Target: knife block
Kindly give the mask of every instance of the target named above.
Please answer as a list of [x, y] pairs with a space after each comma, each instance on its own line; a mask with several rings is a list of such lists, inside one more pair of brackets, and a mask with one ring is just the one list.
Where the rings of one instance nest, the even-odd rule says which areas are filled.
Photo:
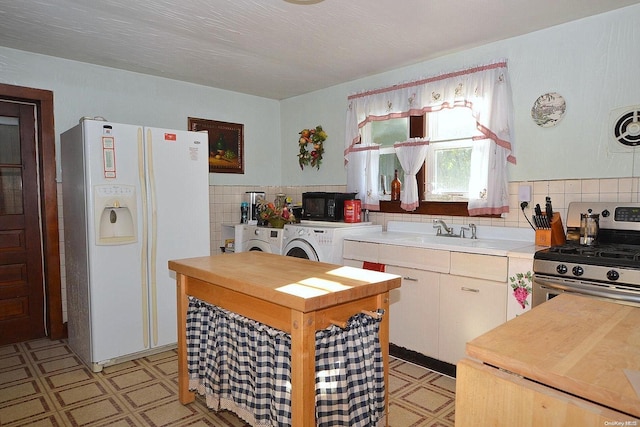
[[546, 247], [561, 245], [567, 241], [559, 212], [554, 212], [550, 223], [551, 227], [547, 229], [538, 228], [535, 232], [535, 245], [542, 246], [548, 246]]

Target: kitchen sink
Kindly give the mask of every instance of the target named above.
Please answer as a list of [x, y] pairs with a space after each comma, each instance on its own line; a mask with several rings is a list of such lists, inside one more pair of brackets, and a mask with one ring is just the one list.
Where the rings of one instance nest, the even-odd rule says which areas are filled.
[[415, 246], [436, 249], [458, 251], [462, 251], [473, 248], [478, 249], [501, 250], [506, 250], [531, 244], [527, 242], [509, 240], [493, 239], [478, 239], [464, 238], [453, 236], [403, 233], [399, 233], [394, 235], [391, 239], [387, 239], [388, 243], [406, 246]]

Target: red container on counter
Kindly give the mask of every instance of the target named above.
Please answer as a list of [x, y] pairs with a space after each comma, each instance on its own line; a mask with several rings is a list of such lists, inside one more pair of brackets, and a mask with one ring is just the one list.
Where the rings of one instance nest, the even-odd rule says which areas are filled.
[[357, 199], [352, 200], [344, 200], [344, 223], [356, 223], [361, 222], [361, 200]]

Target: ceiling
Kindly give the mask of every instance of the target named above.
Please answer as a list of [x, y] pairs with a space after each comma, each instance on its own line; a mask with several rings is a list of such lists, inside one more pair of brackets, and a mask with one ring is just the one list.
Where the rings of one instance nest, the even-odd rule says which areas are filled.
[[314, 4], [300, 5], [278, 0], [0, 0], [0, 45], [11, 48], [194, 83], [274, 99], [284, 99], [416, 63], [461, 50], [534, 31], [640, 2], [636, 0], [327, 0]]

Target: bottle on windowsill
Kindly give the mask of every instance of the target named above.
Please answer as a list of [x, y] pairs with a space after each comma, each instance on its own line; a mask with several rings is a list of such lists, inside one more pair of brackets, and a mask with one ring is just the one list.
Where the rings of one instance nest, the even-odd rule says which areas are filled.
[[391, 183], [391, 200], [394, 201], [399, 201], [400, 199], [401, 183], [398, 177], [398, 170], [396, 169], [394, 174], [394, 178], [392, 182]]

